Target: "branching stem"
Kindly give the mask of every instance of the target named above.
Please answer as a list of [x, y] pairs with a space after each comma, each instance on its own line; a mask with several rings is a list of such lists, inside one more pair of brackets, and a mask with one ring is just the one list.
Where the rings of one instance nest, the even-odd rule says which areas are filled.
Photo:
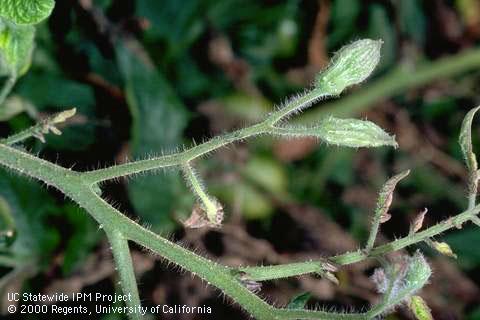
[[[127, 261], [131, 257], [115, 254], [122, 246], [126, 250], [126, 241], [131, 240], [158, 254], [203, 279], [212, 285], [220, 289], [256, 318], [260, 320], [283, 319], [369, 319], [367, 314], [340, 314], [317, 311], [276, 309], [267, 304], [241, 284], [233, 271], [237, 269], [219, 265], [161, 237], [131, 220], [103, 200], [91, 189], [89, 177], [86, 173], [77, 173], [53, 164], [19, 150], [0, 144], [0, 164], [52, 185], [56, 187], [89, 212], [103, 228], [108, 227], [107, 234], [112, 238], [111, 228], [122, 235], [123, 239], [117, 239], [118, 234], [114, 235], [112, 246], [116, 261]], [[382, 256], [389, 253], [423, 241], [464, 223], [475, 217], [480, 210], [480, 205], [444, 221], [423, 231], [374, 248], [368, 253], [361, 250], [340, 255], [328, 259], [340, 265], [346, 265], [362, 261], [370, 257]], [[121, 280], [133, 283], [131, 267], [126, 266]], [[242, 268], [244, 272], [254, 273], [258, 267]], [[316, 262], [305, 262], [307, 268]], [[300, 267], [302, 263], [297, 263], [296, 269]]]
[[[276, 124], [322, 99], [336, 95], [349, 86], [362, 82], [372, 71], [380, 58], [380, 41], [362, 40], [350, 45], [334, 56], [333, 62], [317, 83], [323, 84], [288, 102], [285, 106], [270, 113], [265, 120], [252, 126], [219, 136], [187, 150], [160, 157], [128, 163], [103, 169], [86, 172], [75, 172], [9, 146], [30, 137], [49, 132], [60, 133], [53, 125], [63, 121], [74, 114], [74, 110], [67, 111], [30, 129], [0, 141], [0, 164], [6, 167], [55, 187], [87, 211], [105, 231], [110, 242], [125, 294], [131, 294], [132, 298], [126, 305], [132, 307], [141, 306], [128, 243], [132, 241], [158, 254], [165, 259], [188, 271], [221, 290], [224, 294], [231, 298], [257, 320], [308, 319], [371, 319], [392, 306], [384, 301], [365, 313], [343, 313], [275, 308], [250, 291], [238, 277], [239, 273], [246, 273], [251, 279], [261, 281], [299, 275], [309, 272], [328, 272], [335, 266], [326, 264], [326, 260], [341, 265], [356, 263], [372, 257], [380, 257], [386, 254], [426, 240], [469, 221], [479, 224], [480, 205], [475, 206], [475, 199], [470, 199], [468, 210], [418, 233], [411, 233], [405, 237], [374, 248], [374, 243], [383, 210], [378, 212], [373, 231], [366, 250], [359, 250], [338, 255], [325, 260], [294, 263], [279, 266], [234, 268], [221, 265], [194, 253], [152, 232], [131, 220], [101, 198], [95, 190], [99, 182], [170, 166], [180, 166], [197, 194], [208, 210], [210, 200], [190, 165], [193, 160], [234, 142], [262, 134], [286, 134], [285, 127]], [[332, 120], [324, 131], [314, 134], [334, 144], [341, 142], [350, 147], [387, 145], [396, 146], [396, 141], [377, 126], [358, 120]], [[0, 92], [0, 106], [13, 87], [17, 77], [10, 77]], [[433, 71], [424, 70], [423, 76], [413, 78], [417, 84], [431, 76]], [[290, 134], [303, 135], [304, 131], [290, 128]], [[135, 320], [140, 319], [140, 314], [131, 313], [130, 317]], [[406, 88], [412, 79], [409, 75], [407, 80], [402, 80]], [[472, 63], [470, 54], [463, 58], [468, 64]], [[399, 86], [383, 88], [387, 93]], [[452, 67], [456, 65], [451, 61], [447, 69]], [[365, 106], [366, 97], [360, 106]], [[445, 68], [436, 71], [441, 74]]]
[[271, 133], [275, 130], [272, 126], [292, 113], [305, 108], [325, 97], [331, 94], [318, 92], [318, 89], [314, 89], [302, 96], [293, 100], [283, 108], [278, 109], [270, 114], [264, 121], [246, 128], [240, 129], [214, 138], [202, 144], [193, 147], [187, 150], [173, 154], [146, 160], [136, 161], [120, 165], [92, 171], [84, 173], [87, 180], [92, 184], [107, 180], [139, 173], [166, 167], [182, 165], [206, 154], [216, 150], [226, 145], [251, 137], [267, 133]]

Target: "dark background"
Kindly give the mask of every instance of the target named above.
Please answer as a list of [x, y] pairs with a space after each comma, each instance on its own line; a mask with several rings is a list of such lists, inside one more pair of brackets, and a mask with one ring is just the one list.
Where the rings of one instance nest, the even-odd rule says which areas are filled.
[[[350, 41], [367, 37], [384, 40], [381, 63], [368, 83], [352, 89], [337, 101], [326, 101], [301, 115], [302, 121], [313, 123], [327, 114], [370, 119], [397, 137], [400, 148], [354, 149], [330, 147], [309, 139], [282, 140], [263, 137], [223, 149], [195, 163], [210, 190], [225, 205], [226, 219], [222, 230], [184, 230], [180, 223], [189, 216], [194, 200], [177, 171], [168, 171], [104, 184], [103, 196], [129, 216], [201, 254], [228, 265], [260, 265], [319, 258], [355, 249], [365, 242], [377, 192], [389, 176], [410, 167], [412, 174], [398, 185], [391, 210], [392, 219], [381, 227], [381, 243], [407, 234], [411, 220], [424, 208], [428, 208], [425, 226], [461, 212], [466, 206], [466, 174], [457, 140], [462, 118], [480, 99], [480, 47], [480, 0], [399, 0], [395, 1], [325, 0], [321, 1], [171, 0], [58, 0], [52, 17], [38, 28], [36, 50], [30, 72], [20, 79], [0, 115], [1, 137], [25, 128], [50, 113], [76, 106], [78, 113], [60, 137], [49, 135], [45, 144], [31, 140], [26, 147], [43, 158], [82, 171], [178, 150], [220, 133], [251, 124], [288, 97], [310, 85], [316, 73], [326, 65], [331, 54]], [[3, 303], [6, 308], [5, 292], [115, 292], [115, 276], [107, 242], [91, 218], [56, 191], [2, 170], [0, 174], [0, 207], [2, 228], [6, 228], [6, 216], [14, 217], [16, 239], [2, 239], [0, 288], [4, 294]], [[459, 259], [440, 256], [422, 243], [407, 250], [424, 249], [435, 273], [421, 295], [430, 305], [435, 319], [480, 319], [480, 231], [469, 225], [436, 238], [449, 243]], [[161, 319], [248, 319], [246, 315], [205, 284], [132, 246], [143, 301], [146, 306], [161, 304], [211, 305], [212, 316], [162, 315]], [[265, 283], [260, 294], [277, 305], [285, 305], [296, 293], [311, 292], [308, 307], [322, 306], [359, 311], [379, 299], [369, 278], [377, 263], [369, 261], [342, 268], [338, 275], [340, 286], [313, 276]], [[407, 309], [400, 308], [388, 319], [412, 319]], [[473, 141], [478, 145], [478, 125], [473, 128]], [[112, 314], [102, 319], [120, 319]]]

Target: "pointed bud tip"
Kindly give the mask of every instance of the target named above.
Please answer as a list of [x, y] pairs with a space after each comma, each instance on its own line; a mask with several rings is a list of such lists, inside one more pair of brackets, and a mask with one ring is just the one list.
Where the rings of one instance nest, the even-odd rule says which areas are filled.
[[373, 71], [380, 61], [381, 53], [382, 40], [363, 39], [354, 42], [341, 48], [333, 57], [328, 67], [318, 75], [315, 86], [324, 90], [332, 94], [339, 94], [348, 87], [363, 82]]

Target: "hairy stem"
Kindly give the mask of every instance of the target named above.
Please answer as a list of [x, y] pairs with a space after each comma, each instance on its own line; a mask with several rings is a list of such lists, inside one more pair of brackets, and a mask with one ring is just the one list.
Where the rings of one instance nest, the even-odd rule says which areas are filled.
[[305, 262], [289, 263], [288, 264], [265, 266], [251, 267], [243, 267], [235, 269], [246, 274], [250, 280], [257, 281], [261, 281], [285, 278], [306, 274], [313, 273], [319, 273], [321, 274], [329, 269], [332, 269], [332, 265], [328, 262], [322, 261], [309, 261]]
[[[108, 239], [111, 245], [111, 248], [115, 262], [116, 268], [120, 277], [120, 285], [125, 295], [129, 297], [126, 301], [126, 305], [133, 310], [137, 310], [141, 305], [138, 289], [129, 248], [128, 242], [119, 231], [108, 228], [104, 228]], [[140, 312], [131, 312], [131, 319], [139, 320], [142, 318]]]
[[142, 160], [98, 170], [96, 170], [85, 173], [85, 177], [92, 184], [107, 180], [165, 167], [182, 165], [231, 143], [245, 139], [254, 136], [266, 133], [271, 133], [273, 125], [282, 119], [294, 112], [306, 108], [322, 98], [331, 95], [318, 89], [314, 89], [292, 100], [283, 107], [273, 112], [263, 121], [252, 126], [234, 131], [230, 133], [218, 136], [206, 142], [184, 151], [173, 154], [146, 160]]
[[[122, 235], [124, 241], [131, 240], [157, 253], [169, 261], [198, 276], [214, 286], [220, 289], [256, 318], [260, 320], [281, 319], [366, 319], [365, 314], [344, 314], [328, 313], [313, 311], [275, 309], [244, 287], [230, 268], [217, 264], [165, 239], [134, 222], [107, 203], [90, 188], [90, 181], [87, 173], [76, 173], [55, 165], [11, 147], [0, 145], [0, 163], [3, 165], [55, 186], [90, 213], [98, 222], [103, 227], [107, 226]], [[335, 263], [342, 265], [350, 264], [364, 260], [370, 257], [380, 256], [423, 241], [464, 223], [475, 217], [480, 210], [480, 205], [448, 219], [423, 231], [374, 248], [368, 253], [357, 251], [336, 256], [329, 259]], [[310, 266], [315, 262], [307, 262], [306, 267]], [[125, 260], [125, 256], [116, 259]], [[299, 262], [296, 267], [302, 266]]]
[[185, 178], [190, 186], [192, 190], [202, 203], [208, 219], [211, 223], [216, 223], [217, 207], [215, 203], [206, 192], [203, 185], [198, 178], [192, 166], [188, 163], [182, 165], [182, 169], [185, 175]]
[[0, 139], [0, 144], [8, 145], [12, 145], [23, 141], [34, 136], [44, 142], [44, 134], [52, 132], [56, 134], [61, 134], [61, 132], [54, 126], [64, 122], [71, 117], [76, 114], [76, 108], [67, 110], [63, 111], [56, 114], [40, 121], [40, 122], [33, 126], [27, 129], [8, 137], [4, 139]]

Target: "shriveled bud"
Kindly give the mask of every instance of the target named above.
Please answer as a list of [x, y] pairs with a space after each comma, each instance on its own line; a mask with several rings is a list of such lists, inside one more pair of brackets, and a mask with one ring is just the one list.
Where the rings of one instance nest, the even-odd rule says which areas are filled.
[[64, 122], [68, 119], [72, 117], [76, 114], [76, 108], [72, 108], [61, 112], [57, 114], [52, 118], [51, 122], [52, 124], [56, 124]]
[[431, 311], [427, 304], [423, 299], [422, 297], [418, 296], [413, 296], [410, 301], [408, 305], [410, 310], [411, 310], [417, 320], [433, 320], [433, 315], [432, 317]]
[[191, 216], [187, 220], [183, 222], [184, 226], [188, 228], [196, 228], [211, 227], [216, 228], [220, 227], [223, 221], [224, 213], [223, 208], [219, 202], [215, 200], [212, 201], [215, 205], [215, 213], [211, 220], [210, 218], [202, 205], [196, 204], [193, 208]]
[[382, 41], [378, 40], [365, 39], [359, 40], [341, 48], [333, 57], [327, 69], [320, 73], [317, 77], [315, 86], [331, 94], [339, 94], [345, 89], [350, 86], [358, 84], [364, 81], [373, 71], [379, 62], [381, 56], [380, 52]]
[[339, 285], [339, 283], [340, 283], [338, 279], [333, 273], [329, 272], [323, 272], [325, 273], [321, 273], [321, 276], [326, 279], [335, 284], [335, 285]]
[[437, 251], [442, 254], [449, 257], [456, 259], [458, 257], [457, 256], [446, 242], [428, 241], [428, 244]]
[[203, 185], [193, 167], [188, 162], [182, 166], [185, 178], [192, 190], [198, 198], [200, 205], [195, 205], [190, 218], [184, 223], [186, 227], [195, 228], [199, 228], [205, 226], [217, 227], [221, 225], [224, 215], [223, 207], [217, 199], [207, 194], [203, 186]]
[[393, 194], [397, 184], [404, 178], [410, 174], [410, 170], [406, 170], [390, 178], [383, 186], [381, 190], [377, 201], [376, 214], [380, 216], [380, 222], [383, 223], [390, 220], [391, 216], [387, 213], [390, 207], [393, 200]]
[[426, 209], [425, 207], [415, 218], [410, 227], [410, 234], [415, 233], [419, 231], [422, 228], [425, 216], [428, 211], [427, 207]]
[[388, 212], [384, 212], [380, 217], [380, 220], [379, 220], [381, 224], [388, 222], [392, 217]]

